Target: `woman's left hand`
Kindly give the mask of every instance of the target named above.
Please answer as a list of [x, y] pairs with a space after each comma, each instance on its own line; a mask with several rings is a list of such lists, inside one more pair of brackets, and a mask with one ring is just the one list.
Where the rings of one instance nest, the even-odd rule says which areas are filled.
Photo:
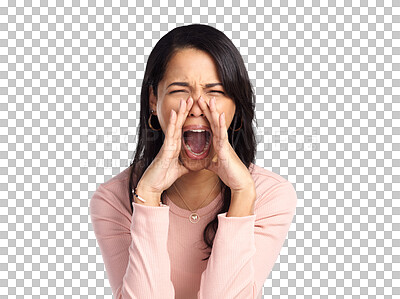
[[228, 136], [225, 118], [225, 113], [219, 114], [216, 108], [215, 98], [213, 97], [208, 104], [201, 96], [198, 102], [200, 107], [203, 111], [210, 123], [213, 134], [212, 140], [214, 149], [216, 153], [207, 169], [216, 173], [227, 186], [231, 188], [232, 192], [239, 192], [248, 189], [249, 187], [254, 188], [254, 182], [247, 168], [246, 167], [237, 155], [228, 140]]

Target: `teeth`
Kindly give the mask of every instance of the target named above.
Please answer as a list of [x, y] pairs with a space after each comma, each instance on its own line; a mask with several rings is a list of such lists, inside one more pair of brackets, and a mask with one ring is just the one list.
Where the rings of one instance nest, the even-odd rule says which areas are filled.
[[205, 130], [199, 129], [195, 130], [190, 130], [188, 131], [197, 132], [205, 132]]

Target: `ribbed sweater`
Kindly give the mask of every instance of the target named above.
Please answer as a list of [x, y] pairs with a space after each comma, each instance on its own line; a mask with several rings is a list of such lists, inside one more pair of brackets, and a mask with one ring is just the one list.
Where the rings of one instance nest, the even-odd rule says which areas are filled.
[[[248, 169], [255, 183], [256, 191], [256, 200], [253, 215], [241, 217], [226, 217], [227, 212], [217, 214], [222, 204], [222, 192], [207, 206], [196, 210], [200, 217], [199, 223], [191, 223], [189, 219], [190, 211], [177, 206], [166, 196], [163, 200], [165, 205], [158, 207], [146, 206], [133, 202], [133, 214], [131, 210], [129, 196], [129, 167], [106, 182], [99, 185], [90, 202], [90, 212], [93, 229], [101, 252], [114, 298], [163, 299], [261, 299], [263, 286], [273, 267], [282, 247], [293, 219], [297, 202], [296, 191], [291, 183], [279, 175], [252, 163]], [[202, 261], [210, 251], [204, 250], [203, 232], [206, 226], [217, 215], [218, 225], [209, 260]]]

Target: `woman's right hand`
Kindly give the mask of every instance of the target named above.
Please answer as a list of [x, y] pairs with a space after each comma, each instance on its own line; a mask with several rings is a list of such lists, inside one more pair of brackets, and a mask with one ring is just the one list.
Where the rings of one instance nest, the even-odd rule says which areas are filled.
[[135, 202], [147, 205], [159, 206], [160, 198], [163, 191], [167, 189], [181, 176], [188, 173], [189, 171], [179, 160], [182, 141], [182, 128], [188, 114], [193, 104], [193, 100], [190, 96], [187, 100], [181, 99], [177, 115], [174, 109], [172, 109], [170, 114], [169, 123], [166, 130], [164, 142], [159, 152], [155, 158], [145, 171], [142, 176], [137, 186], [137, 194], [141, 197], [146, 200], [146, 204], [142, 202], [135, 197]]

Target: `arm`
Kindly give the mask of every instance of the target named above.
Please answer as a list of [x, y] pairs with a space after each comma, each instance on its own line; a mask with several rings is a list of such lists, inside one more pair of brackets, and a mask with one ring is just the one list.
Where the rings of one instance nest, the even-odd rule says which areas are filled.
[[202, 274], [200, 288], [198, 295], [199, 299], [227, 298], [244, 299], [256, 298], [274, 265], [283, 244], [292, 221], [297, 201], [296, 192], [290, 182], [282, 182], [274, 185], [261, 195], [259, 206], [255, 210], [255, 215], [251, 215], [239, 217], [227, 217], [227, 213], [218, 214], [218, 229], [215, 237], [211, 254], [206, 269]]
[[253, 180], [252, 183], [248, 185], [247, 189], [240, 191], [232, 191], [231, 196], [231, 201], [228, 212], [227, 211], [226, 217], [238, 217], [249, 216], [254, 215], [254, 207], [256, 199], [256, 191], [255, 186]]
[[95, 235], [100, 248], [111, 287], [115, 298], [174, 298], [175, 294], [174, 288], [170, 278], [170, 260], [167, 249], [167, 242], [169, 222], [169, 206], [157, 207], [133, 203], [134, 210], [132, 216], [125, 210], [112, 192], [100, 185], [92, 197], [90, 204], [90, 214]]

